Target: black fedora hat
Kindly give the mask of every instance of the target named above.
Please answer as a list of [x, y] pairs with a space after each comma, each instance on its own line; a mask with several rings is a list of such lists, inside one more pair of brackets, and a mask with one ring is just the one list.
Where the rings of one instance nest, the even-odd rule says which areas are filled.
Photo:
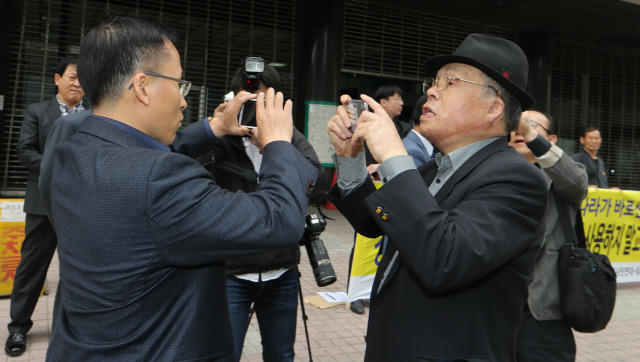
[[527, 58], [519, 46], [508, 40], [484, 34], [471, 34], [464, 40], [452, 55], [440, 55], [429, 58], [423, 63], [427, 76], [435, 76], [440, 68], [447, 64], [454, 63], [460, 63], [470, 65], [480, 70], [514, 94], [520, 101], [524, 110], [530, 109], [535, 103], [534, 98], [526, 92], [529, 66]]

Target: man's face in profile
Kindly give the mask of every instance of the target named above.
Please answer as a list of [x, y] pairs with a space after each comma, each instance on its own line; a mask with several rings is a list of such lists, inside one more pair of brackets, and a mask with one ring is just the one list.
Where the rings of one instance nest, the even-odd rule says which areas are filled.
[[580, 142], [584, 145], [584, 149], [592, 153], [597, 153], [601, 145], [602, 140], [600, 135], [600, 131], [594, 130], [585, 134], [585, 137], [580, 137]]
[[[480, 97], [485, 88], [479, 85], [453, 80], [449, 80], [447, 87], [441, 91], [437, 89], [443, 86], [429, 88], [427, 93], [429, 97], [427, 102], [423, 107], [423, 112], [420, 118], [420, 133], [442, 150], [448, 152], [441, 142], [443, 141], [457, 149], [457, 145], [464, 144], [466, 140], [484, 132], [483, 127], [487, 126], [480, 121], [486, 116], [487, 102]], [[442, 74], [479, 83], [483, 81], [483, 73], [477, 68], [463, 64], [454, 63], [445, 65], [439, 70], [438, 75]]]
[[403, 107], [403, 100], [400, 94], [396, 92], [395, 94], [391, 96], [384, 100], [381, 100], [381, 104], [391, 119], [397, 117], [401, 114]]
[[[184, 118], [181, 111], [185, 109], [187, 105], [186, 100], [182, 96], [179, 89], [180, 83], [173, 80], [157, 77], [149, 76], [152, 83], [150, 87], [152, 91], [150, 95], [150, 113], [153, 115], [149, 122], [147, 130], [149, 135], [158, 140], [167, 146], [173, 143], [176, 133], [181, 126], [181, 122]], [[178, 79], [182, 79], [182, 69], [179, 54], [172, 42], [166, 41], [165, 46], [170, 55], [169, 60], [164, 63], [161, 70], [157, 73]]]

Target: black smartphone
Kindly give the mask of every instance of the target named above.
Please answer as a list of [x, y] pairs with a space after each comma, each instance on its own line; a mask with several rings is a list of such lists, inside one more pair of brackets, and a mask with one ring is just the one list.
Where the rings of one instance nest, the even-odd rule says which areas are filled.
[[241, 109], [238, 117], [239, 125], [240, 126], [248, 128], [257, 128], [256, 119], [256, 107], [257, 99], [254, 98], [244, 103]]

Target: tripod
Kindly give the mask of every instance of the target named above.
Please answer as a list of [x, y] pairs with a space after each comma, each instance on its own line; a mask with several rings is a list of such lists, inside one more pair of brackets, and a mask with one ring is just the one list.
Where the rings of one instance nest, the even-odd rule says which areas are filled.
[[[308, 317], [306, 314], [304, 306], [303, 295], [301, 285], [301, 275], [300, 271], [299, 271], [296, 266], [296, 270], [298, 274], [298, 291], [303, 323], [304, 323], [305, 332], [307, 344], [309, 357], [309, 362], [313, 362], [311, 349], [310, 346], [310, 342], [307, 323]], [[247, 332], [251, 324], [251, 320], [255, 311], [255, 303], [253, 303], [250, 312], [248, 320]]]

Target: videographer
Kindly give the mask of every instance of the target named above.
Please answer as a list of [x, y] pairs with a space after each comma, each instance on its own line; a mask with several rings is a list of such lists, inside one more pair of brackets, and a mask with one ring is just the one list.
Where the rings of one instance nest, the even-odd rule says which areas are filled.
[[[300, 248], [297, 244], [286, 247], [227, 261], [227, 293], [235, 344], [236, 360], [240, 360], [246, 333], [250, 320], [252, 302], [258, 319], [262, 340], [264, 361], [293, 361], [296, 329], [299, 277], [297, 266], [300, 261]], [[224, 136], [213, 151], [211, 172], [219, 186], [230, 191], [254, 192], [258, 186], [259, 181], [257, 177], [262, 161], [262, 145], [252, 137], [234, 136]], [[237, 70], [231, 82], [231, 89], [236, 94], [241, 91], [246, 91], [256, 94], [263, 93], [270, 87], [280, 92], [282, 87], [281, 79], [276, 69], [268, 65], [248, 64], [262, 61], [262, 58], [247, 58], [242, 67]], [[323, 198], [328, 188], [326, 173], [311, 145], [301, 133], [294, 128], [291, 142], [295, 147], [320, 173], [310, 200], [311, 204]], [[245, 106], [247, 113], [251, 111], [248, 101]], [[261, 131], [255, 128], [252, 133], [256, 134]]]

